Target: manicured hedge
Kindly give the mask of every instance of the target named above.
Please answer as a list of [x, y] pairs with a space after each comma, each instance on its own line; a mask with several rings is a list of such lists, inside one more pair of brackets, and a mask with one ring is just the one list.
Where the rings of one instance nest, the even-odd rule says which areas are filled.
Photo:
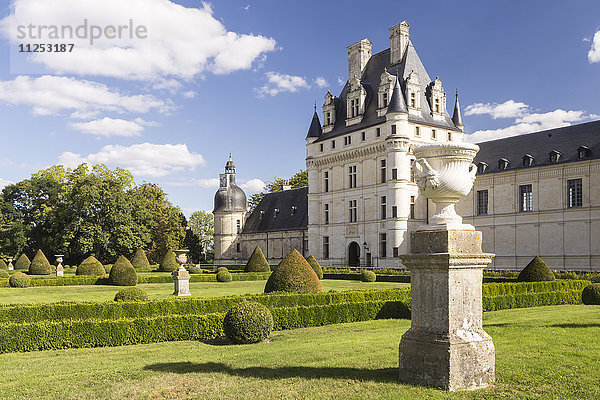
[[70, 319], [110, 319], [152, 317], [160, 315], [179, 314], [205, 314], [219, 312], [225, 312], [235, 305], [245, 301], [258, 302], [270, 308], [304, 306], [377, 301], [388, 301], [401, 300], [410, 303], [410, 289], [390, 289], [388, 290], [365, 290], [319, 293], [285, 293], [233, 296], [214, 298], [177, 298], [142, 301], [133, 303], [111, 302], [69, 302], [22, 305], [10, 305], [0, 306], [0, 323], [14, 322], [19, 323], [40, 321], [45, 320], [58, 321]]
[[536, 292], [552, 292], [578, 290], [581, 291], [591, 282], [584, 280], [559, 280], [555, 281], [535, 282], [501, 283], [485, 283], [482, 288], [482, 294], [484, 297], [504, 295], [507, 294], [518, 294]]
[[581, 298], [582, 290], [566, 290], [568, 291], [544, 292], [535, 292], [515, 294], [509, 294], [497, 296], [483, 297], [482, 302], [483, 311], [492, 311], [517, 308], [522, 308], [553, 305], [574, 304], [581, 304]]

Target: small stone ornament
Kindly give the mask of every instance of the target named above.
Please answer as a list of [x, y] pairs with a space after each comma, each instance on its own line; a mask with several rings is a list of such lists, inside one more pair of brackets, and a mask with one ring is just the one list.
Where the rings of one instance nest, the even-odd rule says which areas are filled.
[[14, 265], [12, 264], [13, 258], [11, 257], [9, 257], [9, 261], [8, 266], [7, 265], [9, 271], [12, 270], [14, 270]]
[[189, 285], [190, 275], [183, 265], [187, 260], [187, 254], [190, 250], [175, 250], [176, 260], [180, 265], [178, 269], [172, 273], [174, 281], [174, 291], [173, 295], [180, 296], [191, 296], [189, 289]]
[[64, 255], [55, 255], [56, 259], [57, 266], [56, 271], [56, 276], [59, 277], [63, 277], [64, 275], [64, 268], [62, 265]]

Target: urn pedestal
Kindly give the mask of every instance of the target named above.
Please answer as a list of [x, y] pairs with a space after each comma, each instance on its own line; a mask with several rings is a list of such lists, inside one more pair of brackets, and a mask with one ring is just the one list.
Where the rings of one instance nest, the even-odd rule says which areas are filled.
[[175, 250], [176, 260], [180, 265], [178, 269], [172, 273], [174, 281], [174, 290], [173, 295], [180, 296], [191, 296], [189, 285], [190, 275], [183, 265], [187, 260], [187, 254], [188, 250]]
[[64, 255], [55, 255], [56, 259], [56, 265], [57, 263], [56, 272], [56, 276], [59, 277], [63, 277], [64, 275], [64, 268], [62, 265]]
[[12, 264], [13, 258], [11, 257], [7, 260], [9, 260], [8, 266], [7, 266], [9, 271], [12, 270], [14, 270], [14, 265]]

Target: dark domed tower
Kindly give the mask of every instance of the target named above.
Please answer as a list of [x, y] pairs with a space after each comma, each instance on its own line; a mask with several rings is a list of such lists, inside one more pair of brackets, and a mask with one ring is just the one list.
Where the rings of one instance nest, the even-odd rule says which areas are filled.
[[214, 202], [214, 240], [215, 264], [225, 265], [226, 264], [234, 264], [240, 260], [241, 254], [239, 251], [239, 235], [244, 225], [247, 212], [249, 210], [246, 196], [243, 190], [235, 184], [235, 166], [230, 156], [225, 168], [225, 173], [220, 174], [220, 186], [215, 195]]

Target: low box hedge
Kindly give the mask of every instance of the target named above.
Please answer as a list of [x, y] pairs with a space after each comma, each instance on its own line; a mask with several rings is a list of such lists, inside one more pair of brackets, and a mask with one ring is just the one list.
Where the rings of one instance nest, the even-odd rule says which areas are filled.
[[497, 283], [484, 283], [482, 287], [482, 295], [485, 297], [492, 296], [496, 296], [508, 294], [516, 294], [542, 292], [554, 292], [576, 290], [582, 291], [591, 282], [584, 280], [558, 280], [556, 281], [532, 282]]
[[567, 291], [544, 292], [534, 292], [514, 294], [508, 294], [497, 296], [482, 297], [482, 307], [483, 311], [494, 311], [508, 309], [555, 305], [578, 304], [582, 304], [581, 296], [582, 290], [565, 290]]

